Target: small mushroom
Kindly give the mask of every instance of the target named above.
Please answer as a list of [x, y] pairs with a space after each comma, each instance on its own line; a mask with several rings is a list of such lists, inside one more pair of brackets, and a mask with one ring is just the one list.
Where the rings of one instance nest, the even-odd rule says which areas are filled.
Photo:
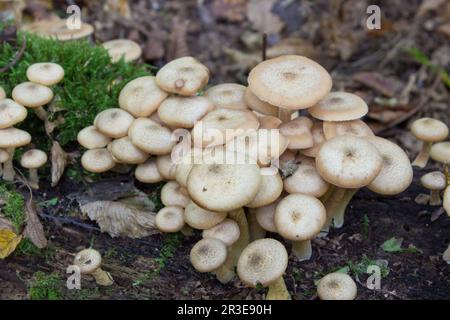
[[183, 188], [175, 181], [170, 181], [165, 184], [161, 190], [161, 202], [166, 206], [178, 206], [184, 208], [188, 205], [190, 201], [189, 197], [185, 193], [187, 192], [182, 190]]
[[142, 54], [142, 50], [138, 43], [134, 41], [127, 39], [116, 39], [104, 42], [102, 45], [108, 52], [110, 56], [113, 63], [118, 62], [123, 56], [124, 62], [130, 62], [138, 60]]
[[227, 216], [227, 212], [217, 212], [204, 209], [200, 207], [192, 201], [191, 200], [185, 208], [184, 216], [186, 223], [193, 228], [203, 230], [212, 228], [223, 221]]
[[366, 123], [359, 119], [354, 120], [344, 121], [336, 121], [338, 122], [330, 121], [323, 121], [323, 132], [326, 139], [328, 140], [341, 135], [352, 135], [362, 137], [370, 136], [374, 136], [374, 133]]
[[53, 91], [49, 88], [43, 85], [31, 82], [24, 82], [14, 87], [12, 92], [12, 96], [15, 101], [20, 104], [28, 108], [32, 108], [35, 112], [39, 119], [44, 121], [48, 121], [47, 113], [43, 107], [52, 100], [54, 96]]
[[9, 155], [7, 151], [3, 149], [0, 149], [0, 178], [3, 174], [3, 164], [9, 160]]
[[360, 118], [367, 114], [368, 110], [368, 107], [365, 101], [357, 95], [345, 92], [332, 92], [314, 106], [308, 109], [309, 114], [314, 118], [325, 121], [344, 121], [355, 120]]
[[352, 278], [348, 274], [337, 272], [327, 274], [327, 275], [320, 279], [317, 287], [317, 291], [318, 295], [321, 300], [355, 300], [357, 293], [357, 288], [356, 284]]
[[156, 159], [156, 165], [158, 170], [162, 177], [166, 180], [176, 180], [176, 171], [177, 165], [172, 161], [172, 157], [171, 154], [167, 154], [169, 155], [158, 156]]
[[77, 136], [77, 140], [80, 145], [87, 149], [103, 148], [107, 146], [111, 142], [111, 138], [107, 136], [102, 133], [94, 126], [88, 126], [80, 131]]
[[31, 187], [35, 189], [39, 189], [38, 168], [42, 167], [46, 163], [48, 158], [45, 152], [38, 149], [31, 149], [26, 152], [22, 155], [20, 163], [22, 167], [29, 169], [29, 183]]
[[259, 225], [265, 230], [273, 233], [277, 233], [277, 231], [274, 219], [276, 208], [280, 200], [280, 199], [273, 203], [268, 205], [257, 208], [255, 210], [254, 214], [256, 215], [256, 219]]
[[241, 109], [242, 110], [248, 109], [246, 102], [244, 100], [244, 96], [246, 88], [245, 86], [239, 84], [229, 83], [224, 83], [211, 87], [205, 92], [205, 96], [208, 97], [215, 107], [218, 108]]
[[157, 113], [162, 121], [168, 126], [180, 128], [190, 128], [194, 127], [195, 123], [204, 117], [208, 112], [213, 110], [214, 106], [210, 99], [203, 96], [183, 97], [173, 96], [164, 100], [159, 107]]
[[423, 187], [430, 190], [430, 198], [429, 202], [430, 206], [438, 206], [442, 204], [441, 198], [439, 193], [446, 188], [447, 184], [446, 178], [444, 174], [439, 171], [433, 171], [435, 172], [430, 172], [422, 176], [420, 180]]
[[329, 183], [324, 180], [320, 175], [316, 169], [314, 165], [304, 164], [300, 164], [291, 176], [288, 177], [283, 181], [284, 185], [284, 190], [290, 194], [295, 193], [299, 193], [313, 196], [318, 198], [323, 196], [327, 191], [329, 187]]
[[117, 108], [110, 108], [98, 113], [94, 120], [94, 125], [98, 131], [111, 138], [121, 138], [127, 136], [128, 131], [134, 120], [134, 118], [131, 114], [124, 110]]
[[228, 248], [233, 244], [239, 239], [240, 233], [239, 225], [235, 221], [231, 219], [226, 219], [221, 222], [217, 224], [210, 228], [203, 230], [202, 237], [206, 239], [211, 238], [216, 239], [222, 241]]
[[124, 137], [117, 139], [113, 140], [110, 145], [110, 151], [113, 157], [121, 163], [130, 164], [141, 164], [145, 162], [149, 158], [149, 154], [143, 151], [134, 145], [129, 137]]
[[244, 96], [244, 100], [247, 106], [254, 111], [257, 112], [270, 116], [275, 116], [275, 118], [278, 114], [278, 108], [275, 106], [267, 102], [265, 102], [261, 100], [248, 88], [246, 88], [245, 91]]
[[305, 149], [313, 147], [314, 143], [311, 131], [313, 123], [309, 118], [302, 116], [289, 121], [284, 123], [279, 126], [280, 133], [289, 139], [288, 148], [292, 150]]
[[110, 286], [115, 282], [109, 273], [101, 269], [102, 258], [100, 254], [97, 250], [91, 249], [84, 249], [76, 254], [74, 261], [74, 265], [79, 266], [81, 274], [91, 275], [94, 277], [97, 284], [103, 286]]
[[137, 118], [131, 125], [128, 132], [129, 137], [134, 145], [146, 152], [153, 155], [164, 155], [169, 154], [176, 143], [171, 131], [167, 128], [148, 118]]
[[197, 271], [202, 272], [215, 272], [219, 270], [224, 264], [227, 258], [227, 249], [225, 245], [222, 241], [211, 238], [203, 239], [197, 242], [193, 247], [190, 252], [190, 260], [192, 265]]
[[93, 26], [87, 23], [81, 22], [80, 28], [69, 28], [66, 19], [54, 18], [48, 20], [32, 22], [26, 29], [32, 32], [38, 33], [39, 35], [44, 37], [55, 38], [60, 41], [67, 41], [80, 39], [89, 37], [94, 31]]
[[81, 159], [81, 163], [84, 169], [90, 172], [97, 173], [102, 173], [107, 171], [113, 168], [116, 164], [110, 152], [105, 148], [97, 148], [88, 150], [82, 155]]
[[184, 217], [184, 208], [177, 206], [168, 206], [161, 209], [156, 215], [155, 220], [155, 224], [158, 229], [163, 232], [172, 233], [182, 230], [185, 224]]
[[0, 101], [0, 129], [7, 128], [13, 126], [18, 123], [23, 121], [27, 116], [27, 112], [26, 108], [21, 105], [10, 99], [4, 99]]
[[254, 208], [261, 207], [267, 205], [276, 201], [281, 194], [283, 190], [283, 182], [279, 173], [277, 171], [276, 174], [268, 175], [261, 175], [261, 183], [258, 191], [254, 199], [245, 206], [250, 208]]
[[64, 75], [64, 70], [59, 64], [48, 62], [42, 62], [40, 63], [36, 63], [31, 65], [27, 68], [26, 75], [29, 81], [45, 86], [50, 86], [54, 85], [58, 83], [63, 79]]
[[446, 142], [441, 142], [434, 144], [431, 148], [430, 155], [432, 159], [443, 164], [447, 167], [450, 165], [450, 141]]
[[306, 156], [315, 158], [321, 147], [323, 143], [327, 140], [325, 134], [324, 135], [323, 124], [320, 122], [314, 122], [314, 123], [311, 129], [311, 133], [313, 141], [313, 145], [311, 148], [303, 149], [300, 152]]
[[4, 149], [8, 152], [9, 156], [8, 160], [4, 163], [3, 168], [3, 179], [7, 181], [14, 181], [15, 172], [13, 166], [14, 152], [16, 148], [29, 144], [31, 141], [31, 136], [28, 132], [12, 127], [4, 129], [0, 129], [0, 148]]
[[156, 162], [154, 158], [150, 158], [145, 162], [141, 164], [138, 165], [135, 170], [135, 176], [137, 180], [143, 183], [155, 183], [163, 181], [164, 179], [160, 173], [157, 168]]
[[282, 123], [282, 121], [278, 118], [274, 116], [261, 116], [257, 118], [260, 124], [260, 129], [277, 129]]

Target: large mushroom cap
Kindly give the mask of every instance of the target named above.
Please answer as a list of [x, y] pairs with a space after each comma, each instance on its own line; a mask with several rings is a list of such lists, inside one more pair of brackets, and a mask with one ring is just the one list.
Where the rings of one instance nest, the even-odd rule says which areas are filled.
[[441, 163], [446, 164], [450, 164], [450, 142], [441, 142], [434, 144], [431, 148], [430, 153], [430, 157], [434, 160]]
[[244, 96], [246, 87], [242, 85], [233, 83], [224, 83], [212, 87], [207, 90], [205, 94], [212, 102], [216, 108], [242, 109], [247, 109], [247, 106], [244, 100]]
[[420, 180], [422, 185], [427, 189], [430, 190], [442, 190], [446, 188], [447, 184], [445, 174], [439, 171], [433, 171], [435, 172], [430, 172], [422, 176]]
[[400, 193], [407, 189], [411, 183], [413, 178], [413, 170], [407, 154], [397, 145], [389, 140], [373, 136], [366, 139], [375, 146], [382, 158], [382, 169], [376, 177], [367, 187], [374, 192], [385, 195], [392, 195]]
[[332, 79], [326, 70], [317, 63], [312, 60], [302, 56], [288, 55], [264, 61], [251, 70], [248, 79], [249, 89], [261, 100], [282, 108], [297, 110], [311, 107], [323, 98], [330, 92], [332, 85]]
[[7, 128], [12, 126], [24, 120], [27, 116], [27, 112], [26, 108], [21, 105], [10, 99], [0, 99], [0, 129]]
[[100, 132], [109, 137], [114, 138], [120, 138], [126, 136], [130, 127], [134, 120], [133, 116], [127, 112], [121, 109], [117, 108], [110, 108], [98, 113], [94, 120], [94, 125]]
[[47, 157], [46, 153], [41, 150], [37, 149], [33, 149], [26, 151], [22, 156], [20, 162], [21, 166], [28, 169], [34, 169], [39, 168], [44, 165], [47, 161]]
[[319, 282], [317, 288], [318, 295], [321, 300], [352, 300], [356, 298], [357, 293], [357, 289], [356, 284], [352, 278], [348, 275], [344, 273], [334, 272], [336, 273], [331, 273], [323, 277]]
[[191, 263], [196, 270], [200, 272], [209, 272], [213, 271], [217, 269], [225, 262], [227, 255], [227, 249], [224, 243], [219, 240], [211, 238], [203, 239], [196, 243], [193, 247], [190, 252], [190, 259]]
[[243, 250], [239, 258], [237, 266], [237, 272], [240, 279], [248, 286], [255, 287], [259, 284], [267, 286], [282, 277], [287, 267], [288, 259], [288, 255], [286, 250], [282, 243], [274, 239], [267, 238], [253, 241]]
[[29, 144], [31, 141], [31, 136], [28, 132], [12, 127], [4, 129], [0, 129], [0, 148], [5, 148], [3, 149], [11, 148], [15, 148], [23, 146]]
[[125, 62], [130, 62], [139, 59], [142, 53], [142, 49], [137, 42], [127, 39], [115, 39], [108, 41], [104, 42], [102, 45], [108, 52], [110, 56], [113, 63], [119, 61], [123, 57]]
[[133, 144], [137, 146], [140, 149], [148, 153], [155, 155], [164, 155], [169, 153], [175, 145], [176, 143], [172, 136], [172, 132], [167, 128], [148, 118], [139, 118], [134, 121], [129, 129], [128, 134]]
[[189, 197], [185, 193], [186, 191], [175, 181], [170, 181], [165, 184], [161, 190], [161, 202], [166, 206], [178, 206], [184, 208], [188, 205], [190, 201]]
[[184, 220], [184, 208], [177, 206], [168, 206], [161, 209], [157, 214], [155, 218], [155, 224], [158, 229], [163, 232], [171, 233], [180, 231], [183, 227], [185, 223]]
[[244, 100], [247, 106], [254, 111], [270, 116], [277, 116], [278, 114], [278, 108], [275, 106], [261, 100], [248, 88], [246, 88], [244, 96]]
[[77, 140], [80, 145], [87, 149], [102, 148], [106, 147], [111, 141], [111, 138], [110, 138], [99, 131], [96, 127], [92, 125], [85, 128], [80, 131], [77, 136]]
[[121, 91], [119, 95], [119, 106], [135, 117], [147, 117], [157, 110], [160, 105], [168, 95], [168, 94], [160, 89], [156, 84], [155, 77], [151, 76], [143, 76], [135, 79], [127, 83]]
[[423, 118], [416, 120], [412, 123], [411, 127], [411, 131], [414, 136], [418, 139], [422, 141], [431, 142], [438, 142], [446, 139], [449, 134], [449, 129], [447, 125], [441, 121], [431, 118]]
[[279, 173], [271, 175], [262, 175], [261, 183], [258, 191], [254, 199], [245, 206], [251, 208], [255, 208], [264, 206], [269, 204], [275, 201], [281, 194], [283, 190], [283, 182]]
[[102, 259], [100, 254], [97, 250], [91, 249], [85, 249], [77, 253], [74, 259], [74, 265], [78, 266], [80, 269], [80, 273], [83, 274], [90, 274], [97, 270], [101, 265]]
[[229, 219], [222, 220], [223, 221], [208, 229], [203, 230], [202, 237], [206, 239], [211, 238], [216, 239], [222, 241], [225, 245], [229, 247], [239, 239], [240, 235], [240, 231], [239, 226], [235, 220]]
[[383, 160], [378, 151], [373, 144], [363, 138], [345, 135], [343, 136], [338, 136], [324, 143], [316, 157], [316, 168], [323, 179], [332, 184], [344, 188], [360, 188], [369, 184], [375, 179], [382, 169]]
[[117, 139], [113, 140], [110, 145], [110, 151], [113, 157], [121, 163], [132, 164], [139, 164], [143, 163], [148, 159], [149, 155], [134, 145], [129, 137], [124, 137]]
[[51, 89], [45, 86], [36, 83], [30, 82], [24, 82], [14, 87], [12, 94], [13, 99], [17, 102], [26, 107], [33, 108], [41, 107], [49, 102], [53, 99], [53, 93]]
[[111, 153], [105, 148], [98, 148], [96, 149], [91, 149], [86, 151], [81, 158], [81, 163], [83, 167], [88, 171], [95, 173], [100, 173], [105, 172], [113, 168], [116, 164], [113, 159]]
[[198, 121], [214, 108], [214, 106], [208, 98], [200, 96], [188, 97], [182, 97], [172, 96], [162, 102], [158, 109], [158, 114], [160, 119], [169, 126], [181, 128], [192, 128], [195, 124]]
[[345, 121], [359, 119], [368, 113], [368, 107], [365, 101], [357, 95], [345, 92], [332, 92], [314, 106], [308, 109], [308, 111], [312, 117], [325, 121]]
[[333, 122], [331, 121], [323, 121], [323, 132], [326, 139], [328, 140], [341, 135], [351, 135], [363, 137], [370, 136], [374, 136], [374, 133], [366, 123], [359, 119], [354, 120]]
[[295, 193], [300, 193], [310, 195], [316, 197], [320, 197], [325, 194], [328, 189], [329, 185], [320, 175], [316, 169], [314, 165], [300, 164], [292, 175], [288, 177], [284, 180], [284, 190], [290, 194]]
[[215, 226], [224, 220], [227, 216], [227, 212], [217, 212], [204, 209], [200, 207], [192, 201], [189, 202], [185, 209], [185, 220], [188, 225], [196, 229], [202, 230], [211, 228]]
[[164, 180], [164, 179], [160, 173], [157, 168], [156, 163], [154, 158], [152, 158], [147, 160], [147, 161], [143, 163], [138, 165], [135, 170], [135, 176], [137, 180], [143, 183], [156, 183]]
[[157, 72], [156, 77], [156, 81], [159, 87], [165, 91], [186, 96], [190, 96], [194, 95], [206, 85], [209, 79], [209, 70], [202, 64], [193, 57], [183, 57], [174, 60], [168, 63]]
[[64, 70], [59, 64], [48, 62], [41, 63], [37, 63], [33, 64], [27, 68], [26, 75], [29, 81], [46, 86], [51, 86], [58, 83], [63, 79], [64, 75]]

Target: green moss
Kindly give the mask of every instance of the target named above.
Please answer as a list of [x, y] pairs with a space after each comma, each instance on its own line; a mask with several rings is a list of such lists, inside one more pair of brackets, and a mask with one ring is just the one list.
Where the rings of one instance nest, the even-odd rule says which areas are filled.
[[58, 300], [62, 299], [63, 295], [62, 290], [62, 285], [63, 281], [57, 273], [47, 274], [41, 271], [37, 271], [33, 276], [34, 280], [31, 284], [28, 291], [31, 300]]
[[17, 233], [19, 231], [25, 221], [25, 214], [24, 209], [25, 205], [25, 201], [23, 196], [15, 190], [12, 186], [2, 183], [0, 186], [0, 198], [3, 203], [2, 210], [3, 214], [8, 218], [9, 218], [16, 229]]

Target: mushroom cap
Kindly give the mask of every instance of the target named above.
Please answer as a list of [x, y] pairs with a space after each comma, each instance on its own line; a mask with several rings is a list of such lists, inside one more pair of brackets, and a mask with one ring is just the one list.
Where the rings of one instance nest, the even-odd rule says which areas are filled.
[[242, 109], [247, 109], [247, 105], [244, 100], [244, 96], [246, 87], [242, 85], [233, 83], [224, 83], [211, 87], [205, 92], [205, 96], [208, 97], [216, 108]]
[[278, 114], [278, 108], [275, 106], [267, 102], [265, 102], [261, 100], [247, 87], [245, 91], [244, 98], [244, 100], [247, 106], [254, 111], [270, 116], [275, 116], [275, 118]]
[[368, 113], [368, 106], [364, 100], [355, 94], [344, 92], [332, 92], [315, 105], [307, 110], [312, 117], [325, 121], [345, 121], [359, 119]]
[[164, 179], [160, 173], [157, 168], [155, 159], [154, 158], [150, 158], [145, 162], [141, 164], [138, 165], [135, 170], [135, 176], [137, 180], [143, 183], [155, 183], [163, 181]]
[[190, 259], [191, 263], [196, 270], [200, 272], [211, 272], [219, 268], [225, 261], [227, 257], [227, 249], [225, 245], [222, 241], [216, 239], [210, 238], [199, 240], [190, 251]]
[[323, 98], [330, 92], [332, 85], [332, 81], [331, 77], [323, 67], [314, 61], [302, 56], [290, 55], [286, 55], [264, 61], [251, 70], [248, 78], [249, 88], [260, 100], [267, 102], [275, 106], [295, 110], [308, 108], [314, 105]]
[[181, 186], [175, 181], [170, 181], [165, 184], [161, 190], [161, 202], [166, 206], [178, 206], [184, 208], [189, 204], [190, 200]]
[[239, 277], [247, 286], [256, 287], [259, 283], [265, 287], [282, 277], [287, 267], [288, 261], [288, 255], [286, 250], [282, 243], [274, 239], [267, 238], [253, 241], [242, 251], [237, 264], [237, 272]]
[[448, 137], [449, 133], [449, 129], [447, 125], [441, 121], [431, 118], [421, 118], [414, 121], [411, 126], [411, 133], [418, 139], [422, 141], [429, 142], [438, 142], [444, 140]]
[[6, 93], [4, 89], [2, 89], [4, 88], [0, 86], [0, 100], [5, 99], [6, 97]]
[[13, 87], [12, 95], [13, 99], [18, 103], [26, 107], [31, 108], [35, 108], [40, 107], [50, 102], [53, 98], [53, 93], [51, 89], [43, 85], [31, 82], [24, 82]]
[[446, 188], [447, 184], [445, 174], [439, 171], [434, 171], [426, 174], [422, 176], [420, 180], [423, 187], [424, 187], [429, 190], [443, 190]]
[[163, 232], [171, 233], [180, 231], [183, 227], [185, 223], [184, 220], [184, 208], [177, 206], [166, 206], [159, 211], [156, 215], [155, 220], [155, 224], [158, 229]]
[[200, 207], [192, 201], [189, 201], [185, 209], [184, 215], [186, 223], [190, 226], [196, 229], [204, 230], [205, 229], [209, 229], [215, 226], [224, 220], [227, 216], [227, 212], [217, 212], [204, 209]]
[[257, 118], [260, 123], [260, 129], [277, 129], [282, 123], [282, 121], [278, 118], [274, 116], [261, 116]]
[[160, 119], [169, 126], [180, 128], [190, 128], [194, 127], [195, 123], [205, 116], [210, 111], [214, 109], [214, 105], [209, 98], [201, 96], [185, 97], [171, 96], [162, 102], [158, 109], [158, 114]]
[[176, 143], [172, 136], [172, 132], [167, 128], [148, 118], [137, 118], [132, 124], [129, 129], [128, 134], [133, 144], [137, 146], [140, 149], [148, 153], [155, 155], [162, 155], [169, 154]]
[[265, 230], [271, 232], [276, 233], [277, 231], [275, 224], [274, 219], [276, 208], [279, 202], [279, 200], [268, 205], [264, 206], [254, 209], [254, 214], [256, 215], [256, 219], [259, 225]]
[[127, 39], [115, 39], [108, 41], [104, 42], [102, 45], [108, 52], [110, 56], [113, 63], [117, 62], [123, 57], [125, 62], [129, 62], [134, 61], [140, 58], [142, 53], [142, 49], [137, 42]]
[[40, 63], [36, 63], [29, 66], [26, 71], [26, 75], [29, 81], [46, 86], [51, 86], [56, 84], [62, 80], [64, 76], [64, 69], [59, 64], [48, 62], [44, 62]]
[[33, 149], [26, 151], [22, 156], [20, 162], [21, 166], [28, 169], [36, 169], [41, 167], [46, 163], [48, 158], [47, 157], [46, 153], [41, 150], [37, 149]]
[[40, 32], [41, 36], [53, 37], [60, 41], [76, 40], [78, 39], [85, 38], [91, 35], [94, 31], [93, 26], [87, 23], [82, 22], [80, 28], [69, 29], [67, 25], [66, 19], [54, 19], [47, 27]]
[[378, 151], [382, 159], [382, 168], [380, 172], [376, 177], [367, 187], [374, 192], [385, 195], [392, 195], [401, 193], [409, 187], [413, 178], [413, 170], [409, 159], [406, 153], [396, 144], [386, 139], [374, 136], [365, 138], [373, 144]]
[[119, 95], [119, 106], [135, 117], [147, 117], [156, 111], [162, 102], [167, 98], [168, 94], [158, 87], [154, 76], [144, 76], [135, 79], [129, 82], [124, 86]]
[[111, 146], [110, 151], [113, 157], [121, 163], [132, 164], [139, 164], [143, 163], [148, 159], [149, 155], [134, 145], [129, 137], [124, 137], [117, 139], [113, 140], [110, 145]]
[[77, 138], [78, 143], [82, 146], [87, 149], [102, 148], [106, 147], [111, 141], [111, 138], [105, 135], [99, 131], [96, 127], [92, 125], [84, 128], [78, 133]]
[[84, 169], [91, 172], [96, 173], [100, 173], [105, 172], [111, 169], [116, 165], [110, 152], [105, 148], [99, 148], [95, 149], [91, 149], [86, 151], [81, 158], [81, 163]]
[[271, 175], [261, 175], [261, 183], [258, 191], [254, 199], [245, 206], [251, 208], [255, 208], [264, 206], [276, 201], [281, 194], [283, 190], [283, 182], [279, 173]]
[[303, 194], [290, 194], [281, 200], [277, 205], [274, 217], [274, 222], [278, 233], [287, 239], [295, 241], [302, 241], [312, 239], [318, 234], [325, 223], [327, 218], [325, 208], [321, 201], [312, 196]]
[[0, 149], [0, 163], [4, 163], [9, 160], [9, 154], [6, 150], [2, 149]]
[[280, 133], [289, 139], [288, 149], [305, 149], [313, 147], [314, 142], [312, 137], [311, 130], [313, 126], [313, 122], [307, 117], [301, 116], [289, 121], [284, 123], [279, 126]]
[[158, 156], [156, 159], [156, 165], [158, 170], [162, 177], [166, 180], [175, 180], [176, 178], [176, 171], [177, 165], [172, 161], [172, 157], [171, 154], [170, 154], [162, 156]]
[[344, 188], [360, 188], [369, 184], [375, 179], [382, 169], [383, 163], [383, 159], [374, 145], [365, 139], [358, 137], [345, 135], [343, 136], [338, 136], [325, 142], [322, 146], [316, 157], [316, 168], [323, 179], [332, 184]]
[[326, 140], [326, 136], [324, 134], [323, 126], [321, 122], [315, 122], [312, 127], [311, 129], [311, 133], [313, 141], [313, 146], [310, 148], [304, 149], [300, 152], [305, 155], [309, 157], [315, 157], [319, 151], [322, 145]]
[[329, 187], [329, 183], [324, 180], [316, 169], [314, 165], [304, 164], [300, 164], [292, 175], [288, 177], [283, 181], [284, 185], [284, 190], [290, 194], [295, 193], [299, 193], [308, 195], [313, 196], [319, 198], [325, 194]]
[[238, 240], [240, 236], [240, 231], [239, 226], [236, 221], [230, 219], [226, 219], [221, 222], [210, 228], [203, 230], [202, 237], [206, 239], [211, 238], [216, 239], [221, 241], [228, 247], [230, 246]]
[[195, 163], [201, 163], [203, 155], [203, 149], [193, 148], [181, 157], [177, 162], [175, 173], [175, 179], [182, 187], [187, 187], [187, 182], [188, 176], [192, 168]]
[[370, 136], [374, 136], [374, 133], [366, 123], [359, 119], [355, 119], [357, 120], [341, 121], [338, 122], [326, 121], [323, 122], [323, 132], [326, 139], [328, 140], [337, 136], [342, 135], [352, 135], [362, 137]]
[[85, 249], [77, 253], [74, 259], [74, 265], [77, 265], [80, 269], [80, 273], [83, 274], [91, 274], [99, 268], [100, 268], [102, 260], [100, 253], [97, 250], [89, 248], [90, 249]]
[[10, 99], [0, 99], [0, 129], [8, 128], [24, 120], [27, 116], [27, 112], [26, 108], [21, 105]]
[[189, 57], [189, 56], [176, 59], [168, 63], [159, 70], [156, 75], [156, 81], [159, 87], [165, 91], [185, 96], [190, 96], [194, 95], [208, 83], [209, 77], [209, 69], [193, 57]]
[[336, 272], [328, 274], [321, 279], [320, 280], [317, 286], [318, 297], [322, 300], [355, 300], [357, 293], [357, 288], [356, 284], [352, 278], [348, 275], [344, 273]]
[[126, 136], [130, 127], [134, 120], [134, 118], [131, 114], [126, 111], [119, 108], [110, 108], [98, 113], [94, 120], [94, 125], [100, 132], [109, 137], [114, 138], [121, 138]]
[[15, 148], [23, 146], [29, 144], [31, 141], [31, 135], [27, 132], [23, 130], [12, 127], [4, 129], [0, 129], [0, 148], [4, 148], [6, 149], [11, 148]]
[[430, 157], [435, 161], [445, 164], [450, 164], [450, 141], [446, 141], [448, 142], [441, 142], [434, 144], [431, 148], [430, 153]]
[[450, 217], [450, 186], [447, 186], [444, 192], [443, 199], [443, 205], [444, 209], [449, 217]]

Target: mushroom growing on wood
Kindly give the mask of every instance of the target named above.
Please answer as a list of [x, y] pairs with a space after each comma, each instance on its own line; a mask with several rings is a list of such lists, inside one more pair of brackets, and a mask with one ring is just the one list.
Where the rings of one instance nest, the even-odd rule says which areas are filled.
[[318, 281], [317, 290], [318, 295], [321, 300], [355, 300], [357, 293], [357, 288], [356, 284], [352, 278], [348, 274], [336, 272], [328, 274]]
[[429, 190], [430, 190], [430, 199], [429, 204], [432, 206], [437, 206], [442, 204], [441, 198], [439, 193], [446, 188], [447, 184], [446, 177], [442, 172], [438, 171], [433, 171], [435, 172], [430, 172], [421, 177], [420, 181], [421, 181], [422, 186]]
[[80, 131], [77, 136], [77, 140], [80, 145], [87, 149], [103, 148], [107, 146], [111, 142], [111, 138], [105, 135], [99, 131], [96, 127], [92, 125], [85, 128]]
[[16, 148], [29, 144], [31, 141], [31, 136], [28, 132], [12, 127], [4, 129], [0, 129], [0, 148], [4, 149], [8, 152], [9, 156], [8, 160], [4, 163], [3, 172], [3, 179], [7, 181], [13, 181], [15, 174], [13, 166], [13, 162], [14, 152]]
[[29, 177], [28, 181], [31, 187], [35, 189], [39, 189], [38, 168], [42, 167], [46, 163], [48, 158], [45, 152], [38, 149], [31, 149], [26, 152], [22, 155], [20, 163], [22, 167], [29, 169]]
[[84, 249], [76, 254], [74, 260], [74, 264], [80, 268], [80, 273], [83, 274], [91, 275], [94, 277], [97, 284], [103, 286], [109, 286], [113, 284], [113, 279], [109, 273], [101, 269], [102, 258], [100, 254], [97, 250], [91, 249]]

